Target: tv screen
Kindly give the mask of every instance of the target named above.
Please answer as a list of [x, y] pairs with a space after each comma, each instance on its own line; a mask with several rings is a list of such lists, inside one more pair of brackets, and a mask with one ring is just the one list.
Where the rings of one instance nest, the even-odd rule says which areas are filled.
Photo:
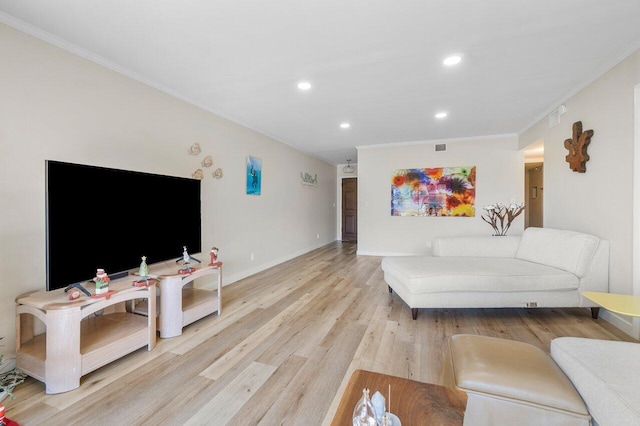
[[201, 184], [199, 180], [52, 161], [46, 161], [46, 270], [47, 290], [59, 289], [73, 283], [91, 280], [95, 276], [97, 268], [103, 268], [110, 275], [136, 268], [140, 265], [142, 255], [146, 257], [149, 264], [182, 257], [183, 245], [191, 254], [201, 252], [201, 213], [200, 192]]

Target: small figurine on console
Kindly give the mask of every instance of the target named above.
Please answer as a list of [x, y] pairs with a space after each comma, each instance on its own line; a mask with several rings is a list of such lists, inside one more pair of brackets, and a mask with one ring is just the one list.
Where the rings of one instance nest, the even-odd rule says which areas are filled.
[[110, 279], [106, 273], [104, 269], [98, 268], [97, 271], [96, 276], [93, 280], [96, 286], [96, 290], [95, 294], [101, 294], [108, 293], [109, 289], [109, 285]]
[[212, 247], [210, 253], [210, 265], [214, 265], [217, 260], [218, 256], [218, 250], [220, 250], [216, 247]]
[[139, 269], [139, 273], [137, 273], [141, 276], [146, 277], [149, 275], [149, 270], [148, 266], [146, 262], [147, 257], [146, 256], [142, 256], [142, 260]]
[[186, 246], [183, 246], [183, 254], [182, 259], [178, 259], [176, 262], [177, 263], [181, 260], [182, 260], [183, 264], [183, 267], [177, 272], [180, 274], [190, 274], [192, 273], [197, 269], [191, 266], [190, 265], [190, 261], [193, 260], [197, 262], [198, 263], [202, 263], [197, 259], [189, 255]]
[[149, 277], [149, 268], [146, 262], [147, 257], [142, 255], [141, 261], [142, 259], [139, 269], [138, 274], [136, 274], [140, 276], [140, 279], [134, 280], [132, 283], [133, 286], [140, 287], [148, 287], [151, 285], [155, 285], [156, 281], [154, 278]]
[[210, 257], [211, 261], [209, 265], [209, 266], [217, 268], [221, 268], [222, 264], [222, 262], [218, 260], [218, 253], [219, 249], [216, 247], [212, 247], [210, 253]]
[[74, 300], [78, 299], [81, 295], [79, 290], [77, 288], [73, 288], [68, 291], [68, 296], [69, 300]]

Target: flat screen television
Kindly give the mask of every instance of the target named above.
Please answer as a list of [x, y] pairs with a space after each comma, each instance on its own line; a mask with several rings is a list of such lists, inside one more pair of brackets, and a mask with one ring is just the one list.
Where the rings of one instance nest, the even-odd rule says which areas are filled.
[[201, 252], [201, 184], [200, 180], [68, 163], [48, 160], [45, 164], [46, 170], [46, 287], [48, 291], [65, 287], [70, 284], [88, 281], [95, 277], [97, 268], [102, 268], [111, 276], [139, 267], [142, 256], [146, 256], [148, 264], [181, 258], [184, 245], [191, 254]]

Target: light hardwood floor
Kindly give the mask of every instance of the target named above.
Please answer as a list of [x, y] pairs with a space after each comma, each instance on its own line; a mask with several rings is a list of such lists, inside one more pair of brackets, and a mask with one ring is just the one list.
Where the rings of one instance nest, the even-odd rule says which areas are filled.
[[420, 310], [417, 321], [412, 321], [410, 310], [395, 294], [388, 293], [378, 257], [355, 256], [356, 244], [336, 242], [224, 288], [222, 316], [212, 315], [186, 327], [181, 337], [160, 340], [153, 351], [140, 350], [83, 377], [81, 388], [64, 394], [45, 395], [43, 383], [29, 379], [15, 390], [16, 400], [5, 400], [9, 417], [23, 425], [115, 424], [302, 425], [322, 425], [331, 421], [343, 389], [352, 371], [360, 368], [438, 384], [445, 340], [453, 334], [470, 333], [518, 340], [533, 344], [548, 352], [551, 339], [562, 335], [632, 341], [628, 336], [602, 320], [593, 321], [587, 309], [458, 309]]

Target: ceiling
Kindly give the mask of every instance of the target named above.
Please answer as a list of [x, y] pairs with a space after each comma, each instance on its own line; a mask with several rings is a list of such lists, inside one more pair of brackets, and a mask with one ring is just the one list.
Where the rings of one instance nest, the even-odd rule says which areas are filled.
[[[514, 133], [520, 133], [558, 107], [563, 102], [640, 46], [640, 0], [483, 0], [403, 0], [277, 0], [265, 1], [233, 0], [100, 0], [0, 0], [0, 20], [301, 150], [334, 164], [346, 163], [347, 157], [357, 162], [357, 146]], [[445, 57], [455, 53], [462, 55], [462, 62], [450, 68], [442, 64]], [[298, 81], [309, 81], [313, 87], [305, 92], [297, 88]], [[433, 116], [443, 110], [450, 114], [442, 120]], [[339, 127], [344, 121], [352, 125], [346, 130]]]

